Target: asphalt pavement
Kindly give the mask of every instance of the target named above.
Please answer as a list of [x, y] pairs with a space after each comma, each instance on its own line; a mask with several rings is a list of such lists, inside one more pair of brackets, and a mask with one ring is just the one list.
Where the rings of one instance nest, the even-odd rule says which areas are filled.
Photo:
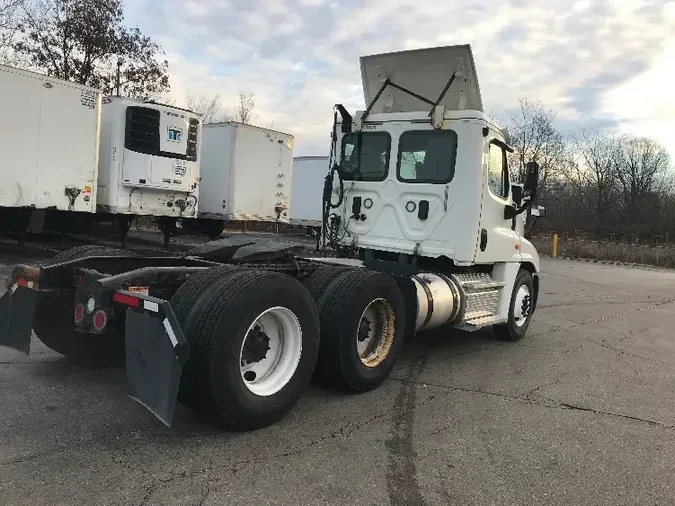
[[[542, 259], [541, 301], [526, 338], [518, 343], [501, 343], [488, 330], [472, 334], [444, 329], [407, 341], [392, 378], [376, 391], [360, 395], [346, 395], [314, 385], [285, 419], [271, 427], [251, 433], [222, 432], [181, 406], [170, 430], [128, 397], [123, 370], [94, 371], [76, 368], [35, 340], [30, 357], [0, 348], [0, 505], [398, 505], [656, 505], [675, 504], [675, 337], [675, 272]], [[4, 278], [16, 257], [3, 255], [0, 276]], [[39, 254], [24, 258], [20, 261], [39, 261]]]

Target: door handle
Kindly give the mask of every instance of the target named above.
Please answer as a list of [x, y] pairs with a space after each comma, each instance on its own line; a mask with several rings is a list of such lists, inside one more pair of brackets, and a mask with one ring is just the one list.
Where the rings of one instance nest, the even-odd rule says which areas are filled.
[[429, 212], [429, 201], [427, 200], [422, 200], [419, 202], [418, 211], [418, 218], [421, 220], [425, 220], [428, 218]]
[[486, 249], [488, 240], [488, 234], [486, 229], [482, 229], [481, 232], [480, 249], [483, 253]]

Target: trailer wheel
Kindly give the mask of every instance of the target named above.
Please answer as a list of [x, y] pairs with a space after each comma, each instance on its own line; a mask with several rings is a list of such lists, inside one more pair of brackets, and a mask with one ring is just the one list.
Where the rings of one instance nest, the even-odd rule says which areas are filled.
[[321, 328], [321, 347], [317, 369], [331, 385], [351, 391], [362, 392], [376, 388], [389, 376], [404, 337], [405, 311], [403, 295], [394, 279], [387, 275], [363, 269], [357, 269], [337, 276], [324, 291], [319, 300]]
[[194, 340], [196, 308], [200, 300], [209, 297], [215, 284], [227, 277], [237, 272], [231, 265], [221, 265], [192, 275], [182, 284], [170, 299], [170, 304], [180, 326], [190, 345], [190, 358], [184, 368], [181, 378], [178, 400], [184, 404], [197, 409], [200, 405], [200, 400], [203, 396], [204, 386], [199, 384], [199, 376], [194, 369], [195, 364], [197, 361], [198, 345]]
[[495, 334], [501, 339], [509, 341], [518, 341], [524, 337], [531, 321], [532, 307], [532, 303], [534, 292], [534, 285], [531, 273], [524, 269], [521, 269], [516, 278], [512, 292], [507, 323], [493, 326]]
[[343, 266], [330, 266], [319, 269], [306, 278], [303, 282], [305, 287], [316, 301], [318, 301], [320, 296], [328, 286], [338, 275], [343, 274], [354, 268]]
[[[117, 366], [124, 363], [124, 321], [118, 320], [116, 326], [110, 328], [107, 333], [99, 336], [76, 333], [73, 326], [73, 310], [74, 288], [69, 296], [51, 297], [47, 300], [39, 301], [35, 313], [33, 328], [36, 335], [48, 348], [66, 357], [77, 365], [85, 367], [102, 367]], [[90, 256], [125, 256], [134, 255], [131, 252], [93, 245], [87, 245], [72, 248], [61, 252], [45, 263], [45, 266], [55, 265], [64, 262]]]
[[319, 324], [317, 311], [310, 295], [300, 282], [288, 276], [273, 272], [242, 270], [221, 281], [208, 298], [200, 300], [195, 310], [196, 329], [191, 339], [197, 347], [193, 372], [201, 377], [200, 384], [206, 385], [204, 408], [214, 414], [221, 425], [238, 430], [250, 430], [268, 426], [279, 419], [294, 406], [308, 385], [316, 363], [319, 344]]

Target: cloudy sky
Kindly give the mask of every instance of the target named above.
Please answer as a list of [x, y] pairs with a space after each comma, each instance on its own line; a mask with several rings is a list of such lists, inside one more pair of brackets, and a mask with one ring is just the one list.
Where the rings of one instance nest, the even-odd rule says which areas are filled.
[[258, 124], [295, 134], [297, 155], [327, 154], [333, 104], [342, 103], [352, 110], [364, 107], [358, 59], [361, 55], [434, 46], [471, 43], [485, 108], [500, 113], [515, 106], [520, 95], [539, 100], [557, 111], [561, 130], [597, 125], [614, 125], [618, 130], [656, 137], [675, 155], [675, 0], [428, 0], [421, 2], [402, 0], [127, 0], [126, 20], [162, 44], [169, 62], [173, 98], [180, 104], [186, 92], [220, 93], [231, 107], [239, 90], [255, 92]]

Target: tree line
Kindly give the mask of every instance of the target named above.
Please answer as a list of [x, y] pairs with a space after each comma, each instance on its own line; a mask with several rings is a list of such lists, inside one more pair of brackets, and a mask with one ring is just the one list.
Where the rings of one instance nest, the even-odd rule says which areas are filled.
[[[57, 78], [101, 89], [106, 94], [117, 94], [145, 101], [154, 101], [175, 105], [169, 95], [170, 89], [168, 64], [161, 47], [137, 28], [127, 26], [124, 21], [124, 8], [122, 0], [0, 0], [0, 63], [45, 74]], [[203, 115], [204, 122], [237, 121], [251, 124], [256, 118], [254, 93], [242, 91], [238, 94], [234, 108], [227, 111], [219, 94], [213, 95], [188, 93], [184, 100], [188, 108]]]
[[538, 203], [547, 206], [547, 217], [537, 221], [534, 232], [553, 231], [564, 233], [582, 233], [598, 238], [657, 240], [675, 240], [675, 183], [672, 159], [663, 145], [651, 138], [619, 133], [606, 129], [584, 129], [563, 134], [556, 127], [556, 112], [545, 108], [539, 101], [520, 98], [518, 110], [501, 120], [508, 127], [515, 152], [510, 155], [510, 166], [522, 177], [526, 163], [531, 160], [539, 162], [541, 174]]

